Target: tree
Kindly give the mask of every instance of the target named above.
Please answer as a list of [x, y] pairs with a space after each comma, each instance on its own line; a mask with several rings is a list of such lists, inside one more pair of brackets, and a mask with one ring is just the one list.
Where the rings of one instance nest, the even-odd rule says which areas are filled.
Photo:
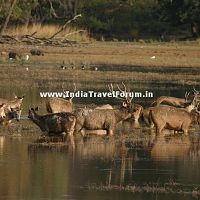
[[4, 32], [7, 27], [9, 21], [14, 8], [17, 2], [17, 0], [13, 0], [13, 1], [9, 10], [8, 14], [2, 27], [1, 26], [0, 35], [3, 35]]

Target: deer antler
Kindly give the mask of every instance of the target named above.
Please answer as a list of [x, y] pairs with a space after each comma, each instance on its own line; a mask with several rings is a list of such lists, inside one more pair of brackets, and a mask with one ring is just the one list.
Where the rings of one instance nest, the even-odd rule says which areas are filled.
[[[113, 93], [114, 91], [112, 83], [109, 85], [110, 84], [107, 85], [110, 92]], [[116, 99], [124, 100], [124, 98], [118, 97], [115, 96]]]
[[[127, 97], [127, 90], [126, 86], [124, 82], [122, 82], [122, 84], [124, 88], [124, 90], [121, 89], [117, 83], [117, 86], [120, 92], [121, 91], [123, 93], [125, 93], [125, 97], [127, 102], [131, 102], [133, 98], [132, 96], [131, 99], [129, 95]], [[129, 88], [128, 94], [130, 93], [130, 89]]]
[[200, 92], [196, 90], [194, 86], [193, 85], [193, 90], [194, 94], [200, 94]]
[[[73, 83], [74, 87], [73, 93], [75, 93], [77, 89], [76, 87], [76, 83]], [[69, 98], [72, 100], [74, 98], [74, 94], [73, 97]]]
[[[124, 88], [124, 90], [120, 88], [120, 87], [117, 83], [117, 87], [120, 92], [124, 93], [124, 98], [120, 97], [114, 97], [116, 98], [124, 101], [124, 99], [127, 103], [131, 103], [131, 102], [133, 98], [134, 97], [130, 98], [131, 97], [127, 96], [127, 90], [126, 86], [124, 82], [122, 82], [122, 84]], [[108, 88], [111, 93], [113, 93], [113, 87], [112, 82], [109, 86], [108, 84]]]
[[[72, 93], [75, 93], [77, 89], [76, 86], [75, 82], [74, 84], [73, 82], [74, 88], [74, 89]], [[67, 93], [64, 89], [63, 85], [64, 87], [64, 83], [62, 83], [62, 86], [63, 92], [66, 96]], [[72, 98], [69, 97], [71, 101], [74, 97], [75, 96], [71, 97]]]
[[185, 102], [188, 102], [188, 98], [190, 94], [191, 93], [186, 91], [185, 94]]

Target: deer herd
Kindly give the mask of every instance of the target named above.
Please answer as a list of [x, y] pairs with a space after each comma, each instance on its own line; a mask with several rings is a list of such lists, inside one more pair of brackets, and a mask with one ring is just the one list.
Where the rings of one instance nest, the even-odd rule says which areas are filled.
[[[119, 97], [114, 97], [122, 100], [122, 104], [116, 108], [109, 104], [103, 105], [92, 109], [90, 108], [84, 108], [74, 109], [73, 98], [48, 98], [46, 102], [46, 107], [48, 114], [42, 115], [38, 115], [38, 107], [33, 108], [29, 108], [28, 114], [28, 118], [40, 128], [43, 133], [43, 137], [53, 138], [59, 136], [64, 141], [69, 140], [72, 146], [74, 147], [74, 135], [77, 133], [84, 135], [86, 130], [102, 130], [106, 131], [107, 135], [114, 135], [116, 126], [119, 122], [131, 119], [137, 123], [139, 123], [140, 118], [150, 128], [155, 128], [156, 137], [162, 134], [164, 129], [170, 129], [175, 131], [182, 132], [187, 136], [190, 124], [200, 124], [200, 112], [198, 111], [198, 107], [200, 100], [200, 92], [194, 89], [193, 94], [187, 93], [185, 94], [185, 98], [179, 98], [164, 96], [159, 97], [154, 101], [150, 107], [144, 109], [141, 105], [134, 103], [128, 94], [123, 98]], [[15, 99], [11, 101], [0, 98], [0, 124], [4, 124], [12, 122], [13, 119], [20, 120], [22, 109], [21, 105], [25, 96], [19, 97], [15, 96]], [[123, 90], [117, 85], [118, 89], [122, 93], [129, 94], [127, 91], [125, 84], [123, 84], [124, 89]], [[114, 89], [112, 83], [108, 87], [110, 92], [113, 93]], [[73, 91], [76, 92], [76, 86]]]

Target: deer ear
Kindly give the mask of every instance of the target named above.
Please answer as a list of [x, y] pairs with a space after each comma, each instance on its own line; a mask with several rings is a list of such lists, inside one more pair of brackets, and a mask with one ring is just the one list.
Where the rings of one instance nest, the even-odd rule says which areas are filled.
[[123, 102], [122, 106], [123, 104], [123, 107], [127, 107], [127, 103]]
[[14, 98], [17, 99], [18, 99], [18, 96], [15, 95]]
[[5, 105], [7, 104], [3, 103], [0, 105], [0, 107], [4, 107], [3, 108], [7, 106]]
[[35, 107], [35, 111], [38, 111], [40, 109], [37, 107]]

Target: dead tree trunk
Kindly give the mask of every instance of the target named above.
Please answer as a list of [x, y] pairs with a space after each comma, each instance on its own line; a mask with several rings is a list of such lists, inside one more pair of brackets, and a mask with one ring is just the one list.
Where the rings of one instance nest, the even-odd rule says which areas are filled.
[[27, 29], [28, 28], [31, 17], [31, 10], [30, 8], [27, 12], [27, 14], [25, 22], [25, 28]]
[[76, 16], [78, 11], [79, 1], [80, 0], [75, 0], [74, 7], [74, 16]]
[[17, 0], [13, 0], [13, 1], [9, 10], [8, 14], [4, 23], [2, 27], [1, 26], [0, 35], [4, 35], [3, 34], [7, 27], [9, 21], [14, 8], [17, 2]]

